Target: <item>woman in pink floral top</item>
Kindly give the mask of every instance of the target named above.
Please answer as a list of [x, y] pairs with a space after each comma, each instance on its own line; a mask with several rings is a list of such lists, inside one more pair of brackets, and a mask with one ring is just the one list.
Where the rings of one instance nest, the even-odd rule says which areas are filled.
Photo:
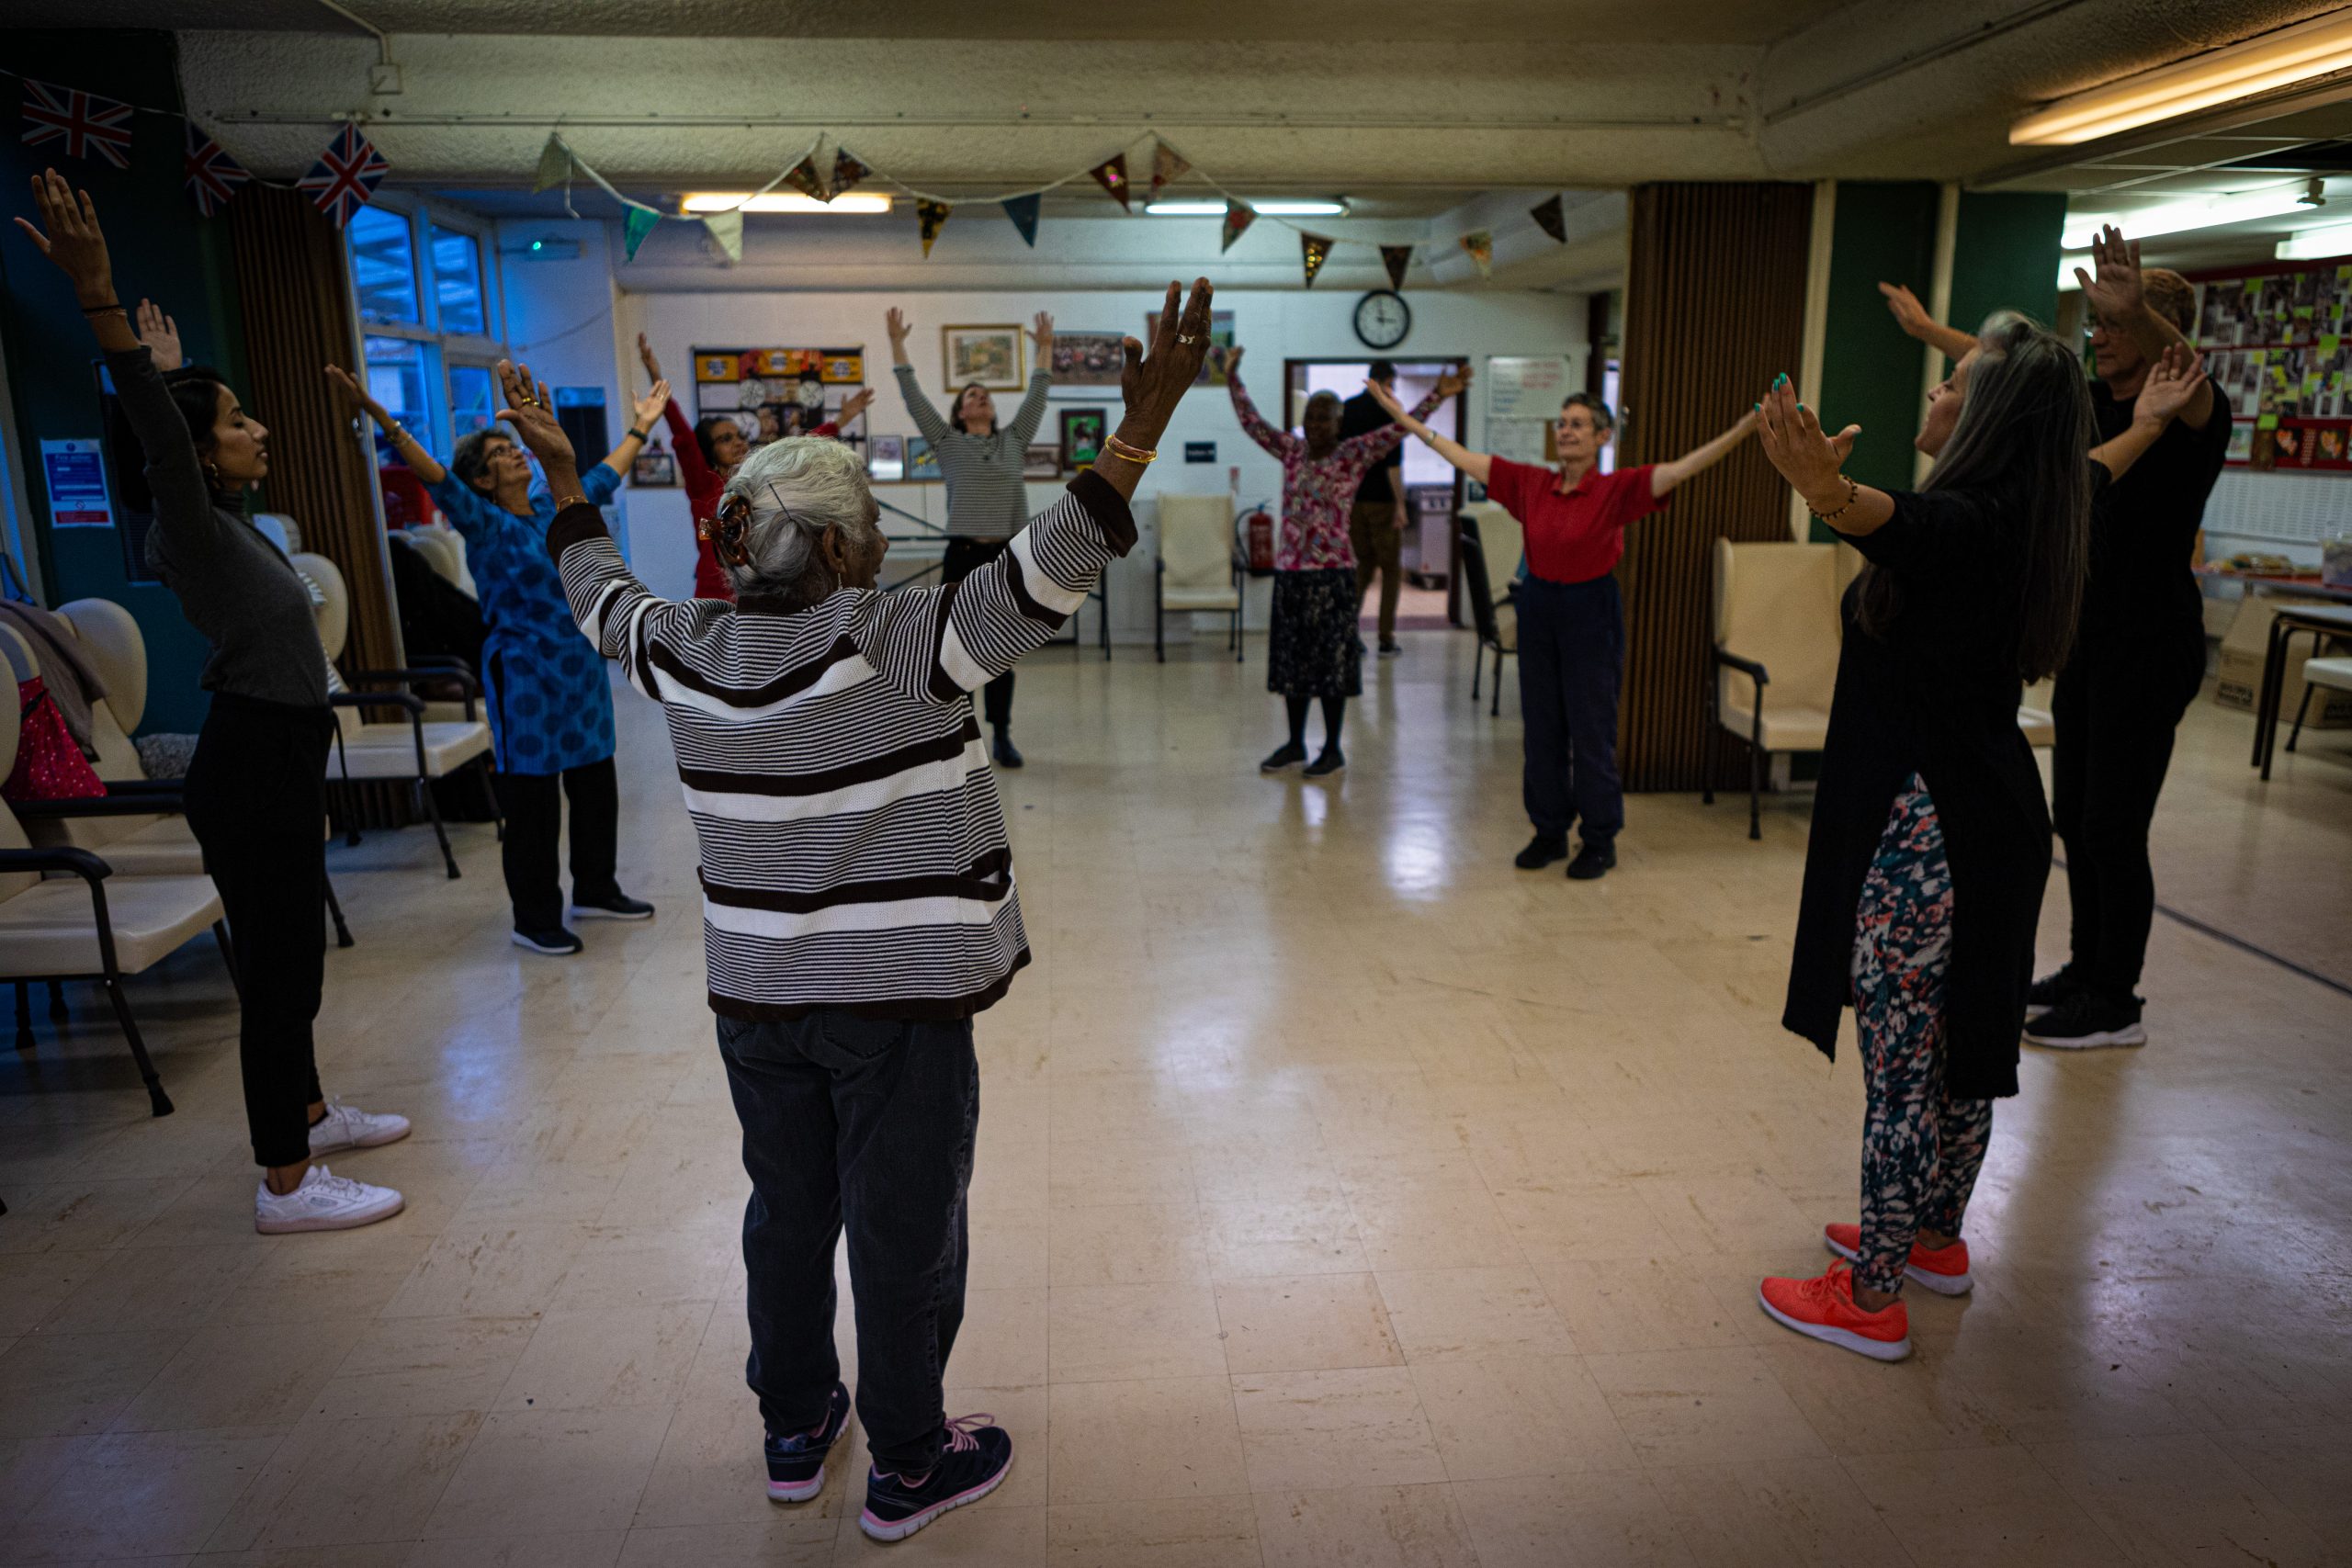
[[[1395, 449], [1406, 433], [1399, 423], [1340, 441], [1340, 401], [1333, 392], [1317, 392], [1308, 401], [1302, 419], [1303, 436], [1270, 425], [1251, 404], [1237, 371], [1244, 351], [1237, 346], [1225, 354], [1224, 370], [1237, 414], [1247, 434], [1283, 465], [1284, 477], [1270, 640], [1268, 688], [1285, 698], [1290, 739], [1261, 763], [1261, 772], [1275, 773], [1306, 761], [1305, 729], [1310, 701], [1320, 699], [1326, 728], [1324, 749], [1305, 771], [1307, 777], [1329, 776], [1346, 766], [1340, 741], [1346, 698], [1360, 694], [1362, 644], [1357, 626], [1360, 601], [1349, 525], [1351, 505], [1367, 470]], [[1412, 412], [1422, 419], [1464, 386], [1467, 378], [1451, 370]]]

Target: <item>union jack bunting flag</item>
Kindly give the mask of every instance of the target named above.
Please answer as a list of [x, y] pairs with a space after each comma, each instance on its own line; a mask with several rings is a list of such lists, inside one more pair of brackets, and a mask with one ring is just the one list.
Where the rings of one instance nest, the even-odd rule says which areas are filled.
[[85, 92], [24, 78], [23, 115], [28, 126], [20, 138], [27, 146], [62, 141], [68, 157], [101, 156], [119, 170], [129, 167], [133, 106]]
[[186, 122], [187, 148], [184, 157], [184, 171], [188, 192], [203, 217], [212, 217], [229, 201], [238, 186], [249, 182], [252, 176], [240, 164], [192, 121]]
[[353, 124], [345, 124], [335, 139], [297, 185], [339, 229], [346, 226], [355, 212], [368, 204], [373, 192], [389, 170], [389, 164]]

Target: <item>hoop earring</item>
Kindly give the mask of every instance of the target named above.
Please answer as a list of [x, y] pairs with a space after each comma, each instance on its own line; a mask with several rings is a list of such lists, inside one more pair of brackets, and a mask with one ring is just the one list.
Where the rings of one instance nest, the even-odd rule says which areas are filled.
[[203, 461], [202, 468], [207, 479], [209, 488], [217, 493], [221, 488], [221, 479], [216, 462], [209, 459]]

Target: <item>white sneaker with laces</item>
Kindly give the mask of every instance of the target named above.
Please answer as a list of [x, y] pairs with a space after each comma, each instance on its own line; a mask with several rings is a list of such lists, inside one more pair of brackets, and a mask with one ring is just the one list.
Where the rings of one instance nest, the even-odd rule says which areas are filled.
[[334, 1099], [328, 1100], [325, 1117], [309, 1129], [310, 1154], [313, 1158], [349, 1148], [372, 1148], [396, 1142], [408, 1136], [412, 1127], [407, 1118], [394, 1114], [369, 1113]]
[[394, 1190], [334, 1176], [325, 1165], [312, 1164], [300, 1183], [292, 1192], [281, 1195], [270, 1192], [266, 1181], [259, 1186], [256, 1197], [255, 1227], [258, 1233], [274, 1235], [357, 1228], [390, 1217], [404, 1208], [403, 1195]]

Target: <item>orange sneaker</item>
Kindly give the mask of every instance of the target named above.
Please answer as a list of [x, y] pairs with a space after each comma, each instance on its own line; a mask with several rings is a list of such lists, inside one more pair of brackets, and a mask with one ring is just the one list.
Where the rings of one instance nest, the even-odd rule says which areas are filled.
[[[1915, 1241], [1906, 1262], [1905, 1274], [1909, 1280], [1936, 1293], [1951, 1296], [1967, 1293], [1973, 1286], [1968, 1250], [1964, 1239], [1957, 1238], [1949, 1246], [1932, 1250]], [[1858, 1259], [1860, 1227], [1857, 1224], [1835, 1224], [1825, 1226], [1825, 1243], [1831, 1253], [1849, 1261]]]
[[1863, 1310], [1853, 1301], [1850, 1266], [1841, 1261], [1832, 1264], [1822, 1277], [1802, 1280], [1769, 1276], [1758, 1287], [1759, 1303], [1770, 1316], [1794, 1331], [1883, 1361], [1899, 1360], [1910, 1355], [1906, 1308], [1900, 1299], [1878, 1312]]

